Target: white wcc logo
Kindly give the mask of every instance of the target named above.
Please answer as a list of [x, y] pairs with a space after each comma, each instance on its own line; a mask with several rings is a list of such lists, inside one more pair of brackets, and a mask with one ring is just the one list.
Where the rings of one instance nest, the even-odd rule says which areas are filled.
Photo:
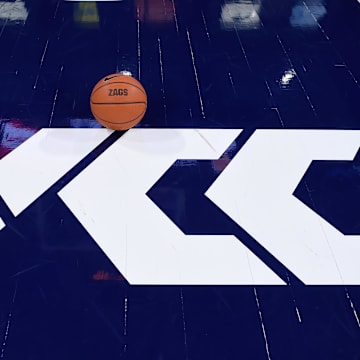
[[[60, 197], [118, 269], [131, 284], [266, 284], [277, 285], [285, 283], [234, 235], [186, 235], [146, 196], [147, 192], [177, 159], [218, 159], [242, 131], [237, 129], [130, 129], [58, 193]], [[360, 236], [345, 236], [292, 195], [312, 160], [353, 160], [360, 146], [360, 131], [334, 130], [257, 130], [207, 191], [205, 195], [293, 273], [306, 284], [360, 284]], [[1, 195], [15, 216], [20, 213], [110, 134], [106, 129], [44, 129], [0, 161], [0, 183]]]

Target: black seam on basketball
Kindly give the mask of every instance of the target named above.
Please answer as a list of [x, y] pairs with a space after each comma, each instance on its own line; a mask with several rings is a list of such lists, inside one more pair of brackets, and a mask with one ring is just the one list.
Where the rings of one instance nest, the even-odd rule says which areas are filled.
[[104, 78], [103, 79], [104, 82], [108, 82], [110, 80], [118, 77], [121, 76], [120, 74], [118, 75], [114, 75], [110, 77], [107, 77], [107, 76]]
[[138, 89], [146, 95], [145, 89], [142, 89], [138, 86], [134, 84], [128, 82], [122, 81], [118, 81], [120, 82], [110, 82], [112, 83], [107, 82], [102, 85], [94, 90], [91, 95], [93, 95], [95, 93], [103, 87], [114, 84], [124, 84], [131, 85], [137, 88]]
[[113, 103], [105, 102], [91, 102], [91, 104], [96, 105], [119, 105], [126, 104], [124, 105], [129, 104], [146, 104], [146, 102], [111, 102]]
[[109, 124], [113, 124], [117, 125], [126, 124], [134, 121], [145, 114], [146, 110], [146, 107], [145, 110], [139, 115], [131, 120], [124, 122], [118, 123], [120, 122], [113, 122], [106, 120], [99, 116], [97, 115], [94, 111], [94, 115], [96, 114], [96, 118], [97, 118], [104, 122]]

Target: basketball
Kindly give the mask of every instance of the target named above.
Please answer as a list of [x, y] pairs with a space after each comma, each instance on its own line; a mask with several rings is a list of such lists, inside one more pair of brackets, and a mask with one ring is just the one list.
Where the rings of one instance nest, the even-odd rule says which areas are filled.
[[99, 123], [108, 128], [115, 130], [126, 130], [135, 126], [141, 121], [146, 111], [147, 105], [147, 96], [144, 88], [139, 81], [129, 75], [117, 74], [110, 74], [101, 79], [94, 87], [91, 94], [90, 103], [92, 114]]

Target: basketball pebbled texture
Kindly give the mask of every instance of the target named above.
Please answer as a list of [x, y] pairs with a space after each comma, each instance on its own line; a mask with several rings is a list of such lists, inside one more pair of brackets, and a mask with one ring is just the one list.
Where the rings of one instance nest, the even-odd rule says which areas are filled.
[[105, 127], [115, 130], [126, 130], [134, 126], [139, 123], [145, 114], [147, 106], [147, 97], [145, 89], [138, 80], [130, 76], [121, 74], [110, 74], [101, 79], [93, 88], [90, 99], [90, 104], [91, 110], [96, 120]]

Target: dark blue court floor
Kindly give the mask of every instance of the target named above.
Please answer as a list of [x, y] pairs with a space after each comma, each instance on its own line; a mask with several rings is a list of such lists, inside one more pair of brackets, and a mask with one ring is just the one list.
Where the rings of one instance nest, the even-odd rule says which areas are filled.
[[[360, 360], [360, 0], [123, 0], [115, 1], [0, 0], [0, 360], [131, 359], [138, 360]], [[133, 130], [113, 132], [101, 127], [90, 111], [89, 99], [93, 86], [105, 75], [127, 71], [145, 87], [149, 101], [145, 117]]]

